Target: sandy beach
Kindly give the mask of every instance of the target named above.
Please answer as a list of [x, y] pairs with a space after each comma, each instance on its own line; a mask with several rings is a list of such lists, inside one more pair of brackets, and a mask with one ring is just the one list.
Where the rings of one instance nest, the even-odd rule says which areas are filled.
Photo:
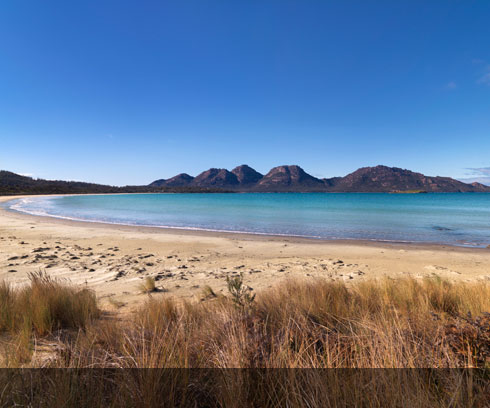
[[[322, 278], [352, 282], [371, 278], [410, 276], [418, 278], [437, 275], [444, 278], [467, 281], [490, 280], [490, 250], [446, 246], [352, 241], [328, 241], [227, 233], [217, 233], [114, 225], [73, 221], [22, 214], [0, 209], [0, 277], [15, 285], [26, 283], [29, 273], [42, 270], [57, 278], [68, 279], [74, 283], [84, 285], [94, 290], [103, 306], [129, 311], [146, 299], [148, 295], [141, 293], [140, 285], [147, 276], [154, 277], [159, 290], [151, 296], [169, 296], [180, 299], [199, 300], [204, 287], [209, 286], [217, 293], [225, 290], [227, 275], [243, 273], [247, 284], [255, 291], [270, 287], [284, 279], [293, 278], [309, 279]], [[16, 197], [0, 197], [0, 201], [10, 200]]]

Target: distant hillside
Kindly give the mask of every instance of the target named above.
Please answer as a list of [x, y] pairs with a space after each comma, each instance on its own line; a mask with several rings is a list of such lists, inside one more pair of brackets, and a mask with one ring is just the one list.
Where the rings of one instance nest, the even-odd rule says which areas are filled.
[[152, 187], [185, 187], [190, 185], [194, 178], [186, 173], [182, 173], [167, 180], [163, 179], [160, 179], [153, 182], [148, 186]]
[[399, 168], [383, 166], [367, 167], [361, 168], [346, 176], [323, 179], [319, 179], [310, 175], [297, 165], [284, 165], [273, 168], [265, 176], [246, 165], [241, 165], [230, 171], [223, 169], [212, 168], [203, 172], [194, 178], [186, 174], [182, 174], [167, 180], [158, 180], [150, 184], [150, 186], [161, 186], [170, 185], [178, 180], [178, 185], [189, 185], [206, 188], [210, 187], [242, 192], [413, 192], [417, 191], [432, 192], [490, 192], [490, 187], [477, 183], [467, 184], [451, 178], [426, 176], [422, 174]]
[[134, 186], [119, 187], [89, 183], [69, 181], [34, 179], [30, 177], [23, 176], [7, 171], [0, 171], [0, 195], [48, 194], [91, 194], [114, 193], [140, 193], [163, 192], [222, 192], [222, 189], [217, 189], [189, 186]]
[[381, 166], [361, 168], [350, 174], [334, 181], [329, 189], [330, 191], [341, 192], [357, 191], [358, 192], [380, 192], [403, 191], [412, 191], [421, 190], [429, 192], [465, 192], [490, 191], [489, 187], [478, 184], [466, 184], [448, 177], [432, 177], [400, 168]]
[[94, 193], [113, 193], [119, 191], [117, 187], [79, 182], [55, 181], [51, 181], [39, 179], [34, 179], [30, 177], [23, 176], [7, 171], [0, 171], [0, 194], [47, 194], [70, 193], [83, 193], [87, 192]]

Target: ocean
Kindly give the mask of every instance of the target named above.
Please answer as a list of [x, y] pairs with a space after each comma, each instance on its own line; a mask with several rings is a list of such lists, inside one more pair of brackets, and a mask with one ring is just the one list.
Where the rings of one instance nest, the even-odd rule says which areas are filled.
[[441, 193], [419, 194], [352, 193], [244, 193], [240, 194], [151, 194], [32, 197], [14, 200], [4, 204], [9, 209], [26, 213], [67, 219], [130, 225], [232, 232], [326, 239], [347, 239], [400, 242], [433, 243], [466, 246], [484, 247], [490, 244], [490, 193]]

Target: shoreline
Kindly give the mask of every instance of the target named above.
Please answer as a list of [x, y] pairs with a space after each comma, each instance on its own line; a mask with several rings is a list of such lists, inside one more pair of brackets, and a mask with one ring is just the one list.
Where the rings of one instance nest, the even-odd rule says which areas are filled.
[[[44, 271], [56, 279], [67, 280], [94, 290], [105, 308], [124, 312], [132, 310], [148, 299], [148, 295], [142, 293], [140, 287], [146, 278], [154, 278], [159, 291], [154, 293], [154, 297], [168, 296], [181, 300], [199, 301], [205, 288], [210, 286], [216, 294], [226, 293], [226, 277], [243, 273], [245, 282], [255, 293], [274, 286], [282, 281], [291, 279], [306, 280], [323, 279], [353, 283], [371, 279], [436, 276], [453, 281], [490, 281], [490, 249], [446, 245], [349, 240], [327, 240], [292, 237], [256, 235], [243, 233], [217, 232], [132, 226], [67, 220], [31, 215], [0, 208], [0, 280], [5, 280], [15, 286], [28, 282], [29, 274]], [[19, 197], [0, 197], [2, 202]]]
[[[0, 205], [0, 212], [5, 212], [22, 217], [32, 217], [32, 219], [43, 220], [47, 222], [54, 222], [66, 225], [97, 226], [104, 228], [115, 228], [119, 230], [127, 229], [142, 232], [146, 231], [151, 232], [161, 232], [167, 234], [186, 234], [204, 237], [237, 237], [244, 239], [260, 240], [261, 238], [269, 242], [272, 239], [294, 243], [299, 242], [359, 245], [372, 245], [377, 247], [394, 246], [408, 246], [412, 248], [426, 248], [435, 249], [439, 248], [445, 250], [452, 248], [474, 250], [485, 250], [489, 248], [484, 244], [480, 246], [459, 244], [410, 241], [401, 241], [372, 239], [330, 238], [275, 234], [267, 233], [258, 233], [243, 231], [236, 231], [216, 230], [200, 228], [141, 225], [136, 225], [113, 222], [108, 222], [93, 220], [87, 220], [51, 215], [30, 214], [26, 212], [4, 208]], [[15, 200], [19, 199], [33, 197], [30, 195], [21, 195], [19, 196], [0, 196], [0, 204]], [[34, 197], [50, 197], [77, 196], [81, 194], [56, 194], [52, 195], [37, 195]], [[132, 195], [141, 193], [110, 193], [106, 194], [82, 194], [87, 196], [100, 195]]]

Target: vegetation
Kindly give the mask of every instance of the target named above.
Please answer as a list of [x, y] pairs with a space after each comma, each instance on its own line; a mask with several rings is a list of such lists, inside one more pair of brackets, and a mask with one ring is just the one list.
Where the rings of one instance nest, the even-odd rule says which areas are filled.
[[151, 293], [157, 291], [155, 280], [155, 278], [153, 277], [147, 276], [144, 281], [140, 286], [141, 291], [144, 293]]
[[51, 279], [48, 275], [41, 272], [29, 275], [30, 284], [18, 290], [13, 290], [11, 286], [5, 282], [0, 283], [0, 332], [12, 336], [13, 341], [6, 350], [5, 357], [5, 365], [13, 365], [29, 361], [32, 347], [31, 340], [38, 336], [45, 336], [61, 329], [76, 329], [85, 328], [92, 321], [100, 316], [100, 312], [97, 306], [95, 294], [87, 289], [78, 289], [60, 281]]
[[87, 289], [78, 289], [62, 281], [53, 279], [43, 272], [29, 274], [30, 284], [17, 290], [13, 290], [9, 284], [5, 282], [0, 283], [0, 331], [15, 334], [27, 329], [30, 333], [42, 336], [51, 333], [56, 329], [85, 328], [89, 322], [98, 317], [100, 313], [97, 307], [95, 294]]
[[0, 195], [15, 195], [58, 194], [99, 194], [108, 193], [112, 194], [121, 193], [162, 193], [166, 192], [179, 193], [226, 192], [225, 190], [217, 188], [190, 187], [163, 187], [141, 186], [128, 186], [120, 187], [81, 182], [37, 179], [20, 175], [6, 171], [0, 171]]
[[248, 306], [251, 306], [255, 299], [255, 294], [251, 295], [251, 289], [244, 284], [243, 279], [243, 272], [239, 276], [231, 277], [227, 276], [227, 284], [228, 290], [231, 296], [232, 301], [234, 302], [237, 307], [244, 308]]
[[[25, 306], [31, 325], [30, 336], [53, 336], [56, 330], [66, 329], [63, 336], [57, 335], [55, 351], [50, 359], [40, 363], [33, 360], [29, 365], [55, 368], [70, 367], [77, 371], [46, 371], [41, 375], [33, 374], [28, 387], [12, 372], [0, 400], [1, 405], [28, 404], [39, 406], [71, 405], [116, 406], [304, 406], [485, 406], [489, 389], [490, 343], [490, 283], [452, 283], [439, 279], [409, 279], [362, 282], [351, 286], [322, 280], [310, 281], [288, 281], [254, 297], [241, 276], [228, 279], [229, 295], [217, 296], [211, 288], [206, 288], [204, 300], [196, 303], [178, 302], [166, 296], [151, 297], [132, 315], [121, 319], [101, 319], [90, 292], [74, 289], [41, 275], [34, 275], [28, 287], [15, 291], [4, 284], [0, 292], [2, 312], [1, 325], [3, 331], [18, 333], [26, 320], [22, 311]], [[34, 300], [27, 302], [25, 293], [30, 293]], [[339, 368], [343, 370], [323, 370], [319, 368]]]
[[425, 190], [394, 190], [390, 193], [397, 194], [418, 194], [429, 193]]

